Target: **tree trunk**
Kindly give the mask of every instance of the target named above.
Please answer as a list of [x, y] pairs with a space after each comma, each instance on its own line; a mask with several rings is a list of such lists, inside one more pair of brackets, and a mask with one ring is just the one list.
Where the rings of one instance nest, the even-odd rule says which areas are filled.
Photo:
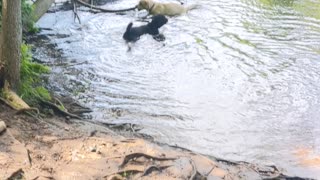
[[33, 13], [34, 19], [32, 19], [36, 22], [44, 15], [54, 2], [54, 0], [37, 0], [33, 5], [34, 9]]
[[3, 63], [1, 56], [2, 58], [2, 43], [3, 45], [2, 38], [2, 33], [0, 33], [0, 90], [4, 88], [4, 81], [5, 83], [4, 74], [4, 61]]
[[21, 51], [22, 33], [21, 10], [21, 0], [2, 0], [2, 39], [2, 44], [1, 42], [2, 48], [1, 61], [5, 63], [4, 79], [8, 82], [11, 89], [16, 90], [18, 89], [20, 80], [20, 67]]

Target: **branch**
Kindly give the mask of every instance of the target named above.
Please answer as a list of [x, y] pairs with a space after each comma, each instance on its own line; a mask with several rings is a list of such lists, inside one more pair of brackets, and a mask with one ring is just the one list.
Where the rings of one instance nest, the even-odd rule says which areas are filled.
[[176, 160], [176, 158], [165, 158], [155, 157], [147, 154], [141, 153], [133, 153], [125, 156], [123, 161], [121, 165], [120, 164], [119, 168], [123, 168], [130, 160], [141, 157], [144, 157], [148, 159], [151, 159], [159, 161], [163, 161]]
[[109, 13], [116, 13], [129, 11], [134, 10], [138, 7], [137, 6], [129, 8], [116, 10], [106, 9], [91, 5], [80, 0], [75, 0], [75, 2], [77, 2], [82, 5], [89, 8], [96, 10], [98, 10], [102, 12]]

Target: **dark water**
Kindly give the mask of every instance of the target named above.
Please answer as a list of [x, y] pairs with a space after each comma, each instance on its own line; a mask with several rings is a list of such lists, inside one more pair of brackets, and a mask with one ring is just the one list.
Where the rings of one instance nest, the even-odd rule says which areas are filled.
[[[142, 132], [152, 135], [159, 141], [177, 145], [191, 149], [197, 152], [234, 160], [242, 160], [256, 163], [273, 164], [285, 169], [287, 174], [320, 178], [320, 20], [320, 0], [202, 0], [194, 1], [188, 0], [186, 4], [198, 3], [202, 8], [191, 11], [186, 15], [169, 19], [169, 23], [161, 29], [167, 38], [164, 43], [155, 42], [150, 36], [144, 36], [133, 47], [131, 52], [126, 52], [127, 48], [122, 38], [122, 34], [130, 21], [137, 25], [143, 23], [134, 21], [138, 15], [135, 11], [125, 15], [105, 14], [92, 14], [88, 12], [79, 12], [82, 24], [74, 23], [71, 11], [46, 14], [37, 25], [54, 29], [43, 33], [55, 33], [71, 35], [68, 37], [52, 39], [65, 54], [70, 64], [76, 64], [65, 68], [57, 67], [53, 69], [54, 75], [50, 80], [63, 90], [69, 92], [84, 104], [93, 108], [93, 120], [115, 123], [132, 123], [144, 126]], [[131, 0], [109, 4], [104, 7], [118, 8], [134, 6], [138, 2]]]

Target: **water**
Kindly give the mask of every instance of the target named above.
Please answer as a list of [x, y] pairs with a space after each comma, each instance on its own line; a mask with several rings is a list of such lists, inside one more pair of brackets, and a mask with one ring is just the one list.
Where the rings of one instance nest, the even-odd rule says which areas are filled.
[[[194, 1], [188, 0], [187, 4], [198, 3], [202, 8], [190, 11], [187, 15], [171, 18], [161, 30], [167, 38], [164, 43], [155, 42], [150, 36], [143, 36], [133, 47], [131, 52], [127, 52], [127, 47], [122, 38], [127, 24], [132, 20], [136, 26], [144, 23], [134, 21], [139, 14], [132, 12], [125, 15], [105, 14], [92, 14], [88, 12], [80, 11], [81, 25], [74, 23], [71, 11], [46, 14], [37, 25], [45, 28], [49, 27], [54, 30], [41, 32], [71, 35], [68, 37], [52, 39], [65, 54], [69, 63], [74, 65], [63, 68], [54, 66], [51, 82], [69, 92], [84, 104], [93, 108], [93, 120], [115, 123], [132, 123], [144, 126], [142, 132], [152, 135], [156, 140], [185, 147], [197, 152], [233, 160], [240, 160], [264, 164], [274, 164], [285, 170], [286, 174], [320, 178], [320, 128], [320, 71], [320, 0], [202, 0]], [[132, 7], [137, 4], [136, 0], [120, 1], [104, 6], [108, 8]]]

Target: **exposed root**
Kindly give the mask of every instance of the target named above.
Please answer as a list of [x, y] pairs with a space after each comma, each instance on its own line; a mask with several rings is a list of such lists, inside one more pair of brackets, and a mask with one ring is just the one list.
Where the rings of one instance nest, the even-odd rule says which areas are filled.
[[151, 159], [159, 161], [164, 161], [175, 160], [178, 158], [162, 158], [156, 157], [142, 153], [132, 153], [134, 154], [130, 154], [125, 156], [123, 161], [121, 165], [120, 164], [119, 168], [123, 168], [129, 161], [140, 157], [144, 157], [148, 159]]
[[5, 98], [0, 97], [0, 101], [9, 107], [17, 111], [16, 114], [26, 113], [27, 114], [31, 116], [35, 116], [34, 115], [30, 113], [34, 111], [35, 111], [38, 116], [40, 113], [38, 108], [33, 108], [31, 107], [26, 103], [14, 92], [8, 89], [4, 88], [4, 94]]
[[158, 166], [152, 165], [146, 168], [146, 169], [141, 176], [141, 177], [146, 176], [150, 174], [154, 171], [159, 171], [160, 172], [165, 169], [169, 167], [172, 167], [170, 166]]
[[74, 20], [74, 22], [77, 18], [79, 22], [80, 25], [81, 23], [81, 21], [77, 11], [76, 2], [77, 1], [73, 1], [73, 8]]
[[24, 177], [23, 178], [24, 172], [21, 168], [19, 169], [12, 174], [8, 179], [9, 180], [23, 179]]
[[210, 170], [211, 171], [207, 171], [209, 172], [205, 174], [206, 178], [214, 169], [215, 168], [217, 167], [213, 166]]
[[42, 99], [40, 99], [42, 103], [43, 103], [51, 107], [60, 113], [65, 116], [69, 116], [69, 117], [82, 120], [82, 118], [77, 115], [73, 114], [61, 109], [60, 107], [53, 103]]
[[195, 180], [195, 178], [197, 174], [197, 169], [195, 164], [193, 160], [191, 159], [190, 158], [190, 162], [192, 166], [193, 171], [192, 169], [192, 173], [189, 179], [190, 180]]
[[30, 150], [28, 148], [27, 150], [28, 160], [31, 167], [32, 165], [32, 159], [30, 154]]
[[17, 111], [16, 114], [19, 114], [24, 113], [28, 111], [34, 111], [38, 114], [40, 113], [38, 108], [30, 108], [32, 107], [24, 108], [18, 108], [16, 107], [11, 103], [5, 99], [0, 97], [0, 101], [9, 107]]
[[228, 164], [228, 165], [232, 165], [235, 166], [240, 164], [237, 162], [235, 162], [223, 159], [219, 158], [215, 158], [216, 160], [216, 161]]
[[[190, 157], [190, 162], [192, 166], [192, 173], [189, 179], [190, 180], [205, 180], [207, 179], [207, 175], [202, 175], [198, 170], [195, 163], [194, 162]], [[210, 173], [212, 171], [211, 169]]]
[[21, 108], [23, 109], [19, 109], [16, 113], [16, 114], [20, 114], [24, 113], [28, 111], [32, 111], [30, 112], [34, 111], [37, 113], [35, 114], [40, 114], [40, 112], [38, 108]]

